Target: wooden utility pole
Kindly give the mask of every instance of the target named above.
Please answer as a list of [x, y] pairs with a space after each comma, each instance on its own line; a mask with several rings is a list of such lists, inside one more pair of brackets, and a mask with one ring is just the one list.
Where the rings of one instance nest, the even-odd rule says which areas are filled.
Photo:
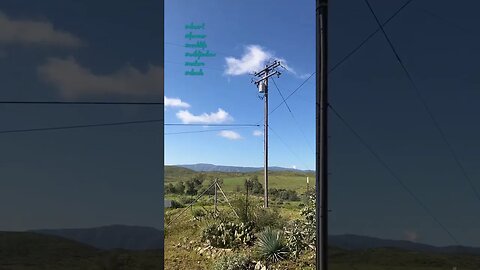
[[316, 222], [317, 226], [316, 237], [316, 270], [328, 270], [328, 154], [328, 113], [328, 93], [327, 89], [328, 67], [327, 63], [328, 49], [328, 34], [328, 0], [316, 0], [316, 191]]
[[277, 75], [278, 77], [281, 73], [273, 69], [281, 65], [280, 62], [275, 60], [272, 64], [268, 65], [262, 71], [254, 73], [254, 76], [260, 77], [260, 80], [253, 82], [258, 86], [259, 92], [264, 94], [264, 184], [264, 207], [267, 208], [268, 206], [268, 112], [268, 79], [272, 76]]

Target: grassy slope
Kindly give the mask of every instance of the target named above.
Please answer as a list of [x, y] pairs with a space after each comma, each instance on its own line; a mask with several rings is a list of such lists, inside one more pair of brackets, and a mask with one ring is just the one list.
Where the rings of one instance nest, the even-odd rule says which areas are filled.
[[[279, 172], [269, 172], [269, 188], [278, 188], [296, 190], [300, 193], [304, 192], [306, 189], [306, 177], [308, 176], [310, 180], [310, 184], [313, 188], [314, 184], [315, 175], [311, 173], [293, 172], [287, 171], [283, 171]], [[257, 175], [260, 183], [264, 182], [263, 171], [257, 171], [259, 172], [245, 173], [236, 173], [214, 172], [203, 172], [209, 180], [216, 177], [223, 179], [224, 183], [224, 188], [226, 192], [236, 192], [237, 186], [242, 190], [244, 179]], [[174, 166], [165, 166], [165, 183], [181, 181], [186, 181], [201, 173], [191, 170]]]
[[135, 269], [161, 269], [163, 256], [162, 251], [102, 251], [80, 243], [59, 237], [23, 232], [0, 232], [0, 270], [66, 270], [99, 270], [103, 269], [108, 270]]

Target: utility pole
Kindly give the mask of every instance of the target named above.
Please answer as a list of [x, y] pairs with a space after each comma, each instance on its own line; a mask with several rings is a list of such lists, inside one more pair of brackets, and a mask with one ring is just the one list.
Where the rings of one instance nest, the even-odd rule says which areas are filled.
[[264, 94], [264, 208], [268, 208], [268, 79], [272, 76], [277, 75], [278, 78], [281, 74], [281, 73], [273, 69], [277, 67], [282, 65], [279, 61], [275, 60], [272, 64], [266, 65], [265, 69], [255, 73], [254, 76], [261, 78], [253, 83], [257, 85], [259, 92]]
[[328, 41], [327, 37], [328, 29], [328, 0], [316, 0], [316, 191], [316, 222], [317, 226], [316, 237], [316, 270], [327, 270], [328, 268], [328, 168], [328, 147], [328, 127], [327, 122], [328, 102], [327, 87], [328, 67], [327, 63], [328, 49]]

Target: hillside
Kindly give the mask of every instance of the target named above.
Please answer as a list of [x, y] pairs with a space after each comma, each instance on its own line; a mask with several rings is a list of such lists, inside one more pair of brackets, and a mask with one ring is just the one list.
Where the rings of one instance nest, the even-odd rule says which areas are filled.
[[[244, 184], [243, 183], [245, 179], [256, 175], [261, 183], [263, 183], [263, 171], [247, 172], [196, 172], [192, 170], [176, 166], [165, 166], [165, 170], [164, 175], [166, 183], [182, 181], [186, 181], [197, 175], [201, 174], [205, 175], [207, 179], [219, 178], [223, 180], [225, 187], [225, 191], [235, 191], [237, 187], [242, 188]], [[279, 188], [295, 190], [302, 192], [306, 189], [306, 177], [308, 176], [310, 180], [310, 186], [314, 186], [315, 178], [315, 174], [310, 172], [296, 171], [271, 171], [269, 174], [269, 188]]]
[[[232, 166], [218, 165], [203, 163], [197, 163], [199, 164], [176, 165], [176, 166], [189, 169], [198, 172], [239, 172], [243, 173], [263, 171], [265, 169], [262, 167], [250, 167]], [[280, 167], [274, 166], [269, 166], [269, 171], [286, 171], [299, 172], [303, 172], [314, 173], [310, 170], [305, 171], [297, 169]]]
[[83, 270], [114, 270], [130, 269], [134, 270], [147, 269], [162, 269], [162, 265], [163, 251], [123, 251], [119, 250], [111, 251], [101, 251], [95, 248], [70, 240], [55, 236], [44, 235], [30, 232], [0, 232], [0, 269], [5, 270]]
[[425, 244], [412, 242], [403, 240], [389, 240], [372, 237], [346, 234], [344, 235], [333, 235], [329, 236], [329, 243], [334, 246], [347, 250], [362, 250], [380, 248], [394, 248], [411, 251], [436, 253], [457, 254], [469, 254], [480, 255], [480, 248], [460, 246], [454, 246], [438, 247]]
[[163, 249], [163, 233], [155, 228], [136, 226], [112, 225], [93, 228], [69, 229], [59, 229], [37, 230], [32, 232], [50, 235], [58, 236], [69, 239], [101, 249], [109, 250], [114, 249], [137, 250]]

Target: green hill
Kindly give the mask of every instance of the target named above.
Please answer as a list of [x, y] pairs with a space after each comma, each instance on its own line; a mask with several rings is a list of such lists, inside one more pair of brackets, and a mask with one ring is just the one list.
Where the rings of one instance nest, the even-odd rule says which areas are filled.
[[[234, 191], [238, 188], [243, 188], [244, 179], [256, 175], [261, 183], [263, 183], [263, 171], [243, 173], [237, 172], [196, 172], [192, 170], [176, 166], [165, 166], [165, 183], [181, 181], [186, 181], [197, 175], [204, 174], [208, 180], [217, 177], [223, 179], [225, 191], [230, 192]], [[315, 180], [315, 173], [309, 173], [293, 171], [271, 171], [269, 174], [269, 188], [278, 188], [294, 190], [301, 192], [306, 191], [306, 177], [308, 176], [310, 180], [310, 186], [313, 187]]]
[[161, 269], [163, 265], [162, 261], [163, 255], [163, 251], [159, 250], [143, 251], [128, 251], [124, 250], [104, 251], [70, 240], [55, 236], [50, 236], [27, 232], [0, 232], [0, 270], [86, 270], [95, 270], [152, 269]]

